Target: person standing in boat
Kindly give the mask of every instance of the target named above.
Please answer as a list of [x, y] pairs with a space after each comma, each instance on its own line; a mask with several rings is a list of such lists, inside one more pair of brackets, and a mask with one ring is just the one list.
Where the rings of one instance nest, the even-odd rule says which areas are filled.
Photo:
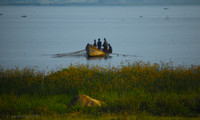
[[93, 46], [97, 47], [96, 39], [95, 38]]
[[104, 44], [103, 42], [104, 51], [107, 52], [108, 50], [108, 44], [106, 40], [106, 38], [104, 38]]
[[99, 37], [97, 44], [99, 50], [101, 50], [102, 43], [101, 42]]
[[109, 46], [108, 53], [112, 53], [112, 47], [109, 43], [108, 46]]

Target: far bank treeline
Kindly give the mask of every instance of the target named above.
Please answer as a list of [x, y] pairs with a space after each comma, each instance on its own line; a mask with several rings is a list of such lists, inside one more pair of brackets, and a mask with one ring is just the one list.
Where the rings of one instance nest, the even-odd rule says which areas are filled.
[[67, 5], [65, 6], [72, 5], [112, 5], [110, 6], [115, 5], [168, 5], [172, 4], [170, 5], [190, 4], [200, 4], [200, 1], [198, 0], [44, 0], [46, 1], [42, 0], [0, 0], [0, 5]]
[[104, 67], [87, 65], [79, 64], [81, 65], [72, 65], [60, 71], [55, 72], [53, 71], [46, 75], [41, 72], [36, 72], [32, 69], [28, 68], [25, 68], [21, 70], [17, 68], [5, 70], [0, 70], [0, 92], [1, 96], [8, 95], [21, 96], [25, 95], [38, 96], [49, 96], [58, 95], [75, 96], [79, 94], [85, 94], [103, 101], [112, 105], [107, 108], [112, 111], [129, 110], [133, 108], [139, 108], [136, 110], [151, 112], [149, 113], [160, 115], [182, 115], [187, 114], [198, 115], [200, 112], [200, 66], [196, 66], [184, 67], [185, 66], [174, 67], [168, 63], [163, 63], [160, 65], [155, 63], [153, 64], [142, 62], [135, 62], [125, 66], [121, 65], [120, 67], [113, 67], [109, 66], [105, 68]]

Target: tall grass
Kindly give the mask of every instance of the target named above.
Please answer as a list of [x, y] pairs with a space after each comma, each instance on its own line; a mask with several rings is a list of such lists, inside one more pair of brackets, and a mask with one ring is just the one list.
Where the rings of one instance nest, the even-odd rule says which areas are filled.
[[[175, 116], [179, 115], [184, 116], [198, 116], [200, 112], [200, 66], [193, 66], [187, 67], [183, 66], [175, 67], [168, 63], [163, 63], [160, 65], [156, 63], [152, 64], [143, 62], [135, 62], [126, 66], [104, 68], [97, 65], [95, 66], [79, 64], [81, 65], [72, 65], [60, 71], [55, 72], [53, 71], [46, 75], [44, 73], [36, 72], [32, 69], [24, 68], [22, 71], [17, 68], [13, 69], [3, 70], [0, 73], [1, 92], [0, 105], [2, 114], [15, 113], [18, 111], [21, 113], [29, 111], [46, 111], [50, 112], [54, 111], [59, 113], [70, 112], [72, 109], [67, 107], [68, 101], [74, 96], [78, 94], [85, 94], [97, 99], [101, 100], [107, 103], [107, 106], [104, 106], [98, 109], [81, 109], [82, 112], [96, 114], [103, 112], [107, 113], [112, 112], [116, 113], [124, 111], [129, 114], [140, 112], [146, 112], [154, 115], [167, 116]], [[9, 104], [8, 98], [19, 102], [20, 101], [28, 101], [27, 103], [29, 107], [20, 108], [20, 105], [14, 104]], [[39, 104], [40, 98], [44, 98], [45, 96], [58, 97], [59, 101], [50, 99], [55, 102], [46, 101], [46, 99], [41, 99], [44, 101]], [[35, 102], [31, 103], [29, 98], [32, 98]], [[39, 105], [43, 108], [38, 108]], [[80, 109], [73, 109], [76, 110], [80, 111]], [[65, 96], [67, 100], [64, 100]], [[65, 101], [65, 104], [61, 101]]]

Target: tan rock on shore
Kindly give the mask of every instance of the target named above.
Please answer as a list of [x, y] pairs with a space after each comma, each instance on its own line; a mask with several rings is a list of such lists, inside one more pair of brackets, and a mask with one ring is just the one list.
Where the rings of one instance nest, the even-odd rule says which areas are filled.
[[98, 106], [100, 106], [104, 104], [104, 102], [94, 99], [86, 95], [78, 95], [76, 96], [72, 99], [68, 105], [69, 107], [77, 105], [81, 105], [83, 107]]

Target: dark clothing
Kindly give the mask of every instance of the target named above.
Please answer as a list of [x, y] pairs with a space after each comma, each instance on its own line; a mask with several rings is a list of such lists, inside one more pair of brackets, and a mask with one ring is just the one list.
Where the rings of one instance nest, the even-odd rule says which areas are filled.
[[112, 53], [112, 48], [113, 47], [109, 46], [108, 53]]
[[104, 46], [104, 51], [107, 52], [108, 50], [108, 45], [107, 41], [104, 41], [103, 48]]
[[93, 46], [97, 47], [96, 40], [93, 45]]
[[100, 40], [97, 42], [98, 49], [101, 50], [101, 48], [102, 44]]

